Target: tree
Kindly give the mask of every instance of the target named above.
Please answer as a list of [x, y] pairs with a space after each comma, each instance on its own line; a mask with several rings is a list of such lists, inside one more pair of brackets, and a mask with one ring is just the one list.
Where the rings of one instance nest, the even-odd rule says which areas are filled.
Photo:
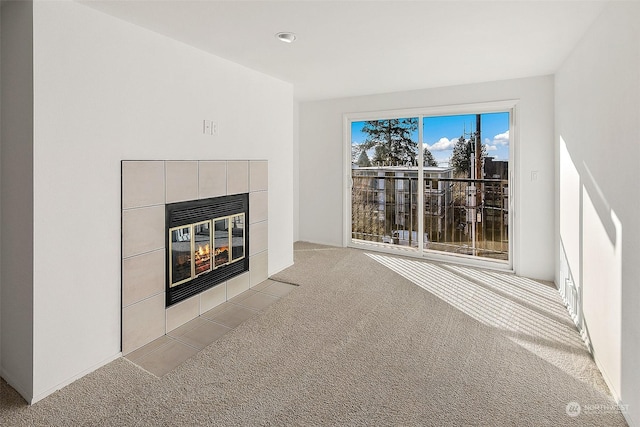
[[455, 144], [453, 150], [450, 162], [450, 166], [453, 167], [455, 172], [468, 176], [470, 170], [471, 146], [470, 141], [465, 140], [464, 135], [462, 135]]
[[361, 149], [364, 151], [374, 148], [374, 153], [373, 162], [387, 164], [404, 164], [408, 162], [415, 164], [417, 153], [417, 142], [411, 139], [411, 134], [418, 129], [418, 118], [402, 118], [398, 119], [393, 119], [366, 121], [361, 131], [367, 134], [367, 138], [361, 145]]
[[438, 163], [433, 156], [433, 155], [429, 150], [428, 148], [425, 148], [423, 153], [424, 163], [425, 166], [438, 166]]
[[364, 149], [360, 154], [357, 161], [357, 165], [360, 167], [367, 167], [371, 166], [371, 163], [366, 151]]
[[[454, 169], [456, 173], [470, 177], [471, 163], [474, 155], [472, 150], [474, 144], [473, 139], [466, 141], [463, 134], [458, 140], [454, 146], [450, 162], [450, 164]], [[481, 154], [481, 159], [486, 156], [486, 147], [482, 143]]]

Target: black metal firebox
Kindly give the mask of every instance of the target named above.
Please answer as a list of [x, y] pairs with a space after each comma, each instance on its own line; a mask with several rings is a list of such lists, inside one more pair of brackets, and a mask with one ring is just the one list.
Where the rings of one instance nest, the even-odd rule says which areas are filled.
[[166, 204], [166, 303], [167, 307], [206, 290], [244, 272], [249, 270], [249, 195], [246, 193], [207, 199]]

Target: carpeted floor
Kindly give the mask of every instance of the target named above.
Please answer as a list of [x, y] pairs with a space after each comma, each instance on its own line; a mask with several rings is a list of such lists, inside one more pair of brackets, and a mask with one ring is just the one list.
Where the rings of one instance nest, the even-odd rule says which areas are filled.
[[2, 380], [0, 387], [0, 426], [76, 425], [125, 426], [343, 425], [444, 426], [448, 425], [615, 426], [626, 425], [555, 290], [551, 286], [507, 274], [430, 263], [356, 250], [297, 243], [294, 266], [274, 276], [276, 280], [298, 284], [299, 288], [222, 338], [164, 377], [155, 377], [122, 358], [77, 381], [30, 407]]

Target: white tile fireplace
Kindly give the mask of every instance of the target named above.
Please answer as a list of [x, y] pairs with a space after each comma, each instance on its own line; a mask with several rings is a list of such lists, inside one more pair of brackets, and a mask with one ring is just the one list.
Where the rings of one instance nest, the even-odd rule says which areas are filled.
[[[268, 223], [268, 163], [264, 160], [217, 161], [211, 160], [184, 161], [149, 160], [145, 161], [122, 161], [122, 354], [127, 354], [158, 338], [220, 304], [267, 279], [268, 267], [267, 227]], [[200, 201], [205, 199], [247, 193], [249, 201], [248, 234], [251, 240], [248, 249], [249, 270], [168, 307], [166, 291], [167, 263], [165, 209], [167, 204], [189, 201]]]

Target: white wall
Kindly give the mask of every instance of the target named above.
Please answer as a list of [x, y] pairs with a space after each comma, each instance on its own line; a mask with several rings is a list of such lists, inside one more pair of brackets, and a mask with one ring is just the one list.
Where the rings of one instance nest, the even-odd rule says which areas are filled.
[[[36, 2], [33, 7], [34, 118], [33, 163], [33, 335], [22, 331], [31, 324], [28, 302], [21, 300], [14, 310], [24, 310], [25, 323], [7, 325], [5, 313], [11, 302], [4, 291], [7, 284], [3, 279], [3, 364], [13, 372], [30, 371], [31, 355], [6, 343], [14, 335], [27, 342], [33, 337], [33, 385], [22, 395], [34, 402], [120, 354], [120, 160], [127, 159], [268, 159], [269, 163], [269, 271], [270, 275], [292, 264], [293, 216], [293, 89], [290, 85], [103, 14], [79, 4], [66, 2]], [[216, 120], [220, 129], [218, 137], [202, 136], [202, 119]], [[11, 365], [13, 359], [22, 356], [18, 366]], [[29, 234], [28, 223], [23, 228], [20, 232]], [[12, 179], [20, 175], [13, 170]], [[15, 220], [5, 216], [4, 222]]]
[[[555, 85], [556, 152], [567, 152], [558, 167], [558, 228], [556, 234], [556, 247], [564, 246], [568, 265], [582, 290], [582, 312], [593, 348], [594, 356], [614, 395], [628, 405], [627, 419], [631, 425], [640, 425], [640, 265], [640, 227], [638, 223], [640, 208], [640, 189], [637, 176], [640, 165], [640, 29], [640, 3], [618, 2], [609, 4], [556, 74]], [[559, 190], [572, 186], [573, 198], [579, 200], [577, 207], [561, 198], [568, 192]], [[559, 257], [557, 279], [567, 272], [559, 271], [562, 264]]]
[[1, 39], [2, 45], [0, 49], [2, 56], [1, 85], [2, 89], [1, 106], [2, 114], [0, 168], [2, 188], [1, 197], [1, 249], [2, 255], [0, 283], [1, 320], [0, 338], [1, 344], [0, 375], [21, 394], [30, 394], [32, 386], [33, 289], [31, 285], [33, 276], [33, 259], [29, 256], [34, 250], [32, 228], [34, 203], [33, 196], [32, 162], [33, 158], [32, 41], [32, 4], [26, 2], [5, 2], [2, 6]]
[[[2, 174], [1, 170], [2, 148], [2, 131], [1, 133], [2, 125], [2, 71], [2, 47], [1, 49], [2, 41], [2, 4], [0, 1], [0, 190], [2, 187], [2, 180], [1, 178]], [[0, 375], [2, 371], [2, 297], [2, 281], [1, 277], [2, 259], [2, 244], [0, 243]], [[2, 222], [1, 195], [0, 198], [0, 242], [2, 241]]]
[[[519, 139], [515, 154], [517, 199], [516, 220], [520, 225], [515, 234], [514, 267], [519, 274], [530, 277], [551, 280], [554, 274], [553, 234], [554, 207], [553, 80], [551, 76], [540, 77], [434, 89], [302, 103], [300, 107], [300, 240], [342, 246], [343, 220], [343, 113], [454, 105], [517, 99]], [[530, 177], [533, 170], [538, 171], [538, 181], [532, 182]]]
[[300, 220], [299, 215], [299, 209], [300, 205], [299, 200], [300, 187], [299, 154], [300, 141], [299, 120], [299, 102], [296, 101], [294, 105], [293, 134], [293, 163], [294, 167], [293, 176], [293, 189], [294, 193], [293, 198], [294, 207], [293, 220], [293, 241], [295, 242], [300, 240], [299, 235], [299, 224]]

